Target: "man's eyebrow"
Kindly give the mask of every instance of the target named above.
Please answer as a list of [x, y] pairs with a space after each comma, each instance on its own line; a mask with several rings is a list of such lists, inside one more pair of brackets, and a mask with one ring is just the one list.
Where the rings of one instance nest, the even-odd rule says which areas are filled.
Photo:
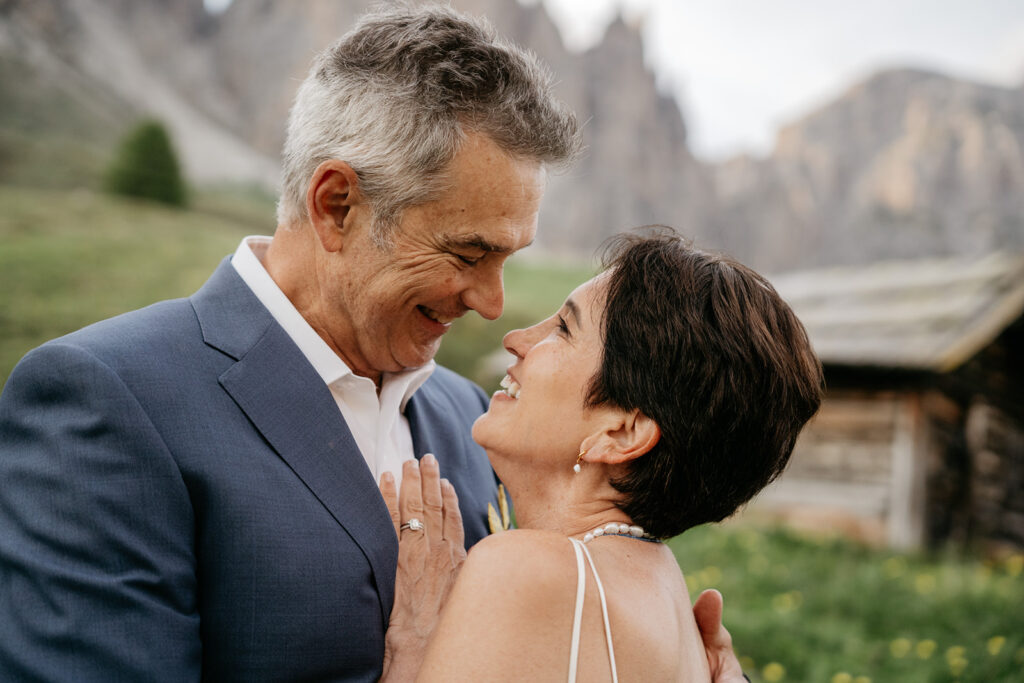
[[[441, 237], [441, 243], [444, 248], [449, 249], [477, 249], [488, 253], [507, 254], [511, 254], [518, 248], [495, 243], [476, 233], [455, 236], [451, 235], [445, 235]], [[523, 247], [524, 248], [532, 244], [532, 240]]]

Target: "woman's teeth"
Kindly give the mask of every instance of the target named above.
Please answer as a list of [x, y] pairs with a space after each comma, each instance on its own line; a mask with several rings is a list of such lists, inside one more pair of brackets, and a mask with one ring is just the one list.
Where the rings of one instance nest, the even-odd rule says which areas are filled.
[[519, 383], [514, 380], [507, 374], [500, 382], [500, 386], [504, 389], [507, 395], [514, 399], [518, 398], [521, 388]]

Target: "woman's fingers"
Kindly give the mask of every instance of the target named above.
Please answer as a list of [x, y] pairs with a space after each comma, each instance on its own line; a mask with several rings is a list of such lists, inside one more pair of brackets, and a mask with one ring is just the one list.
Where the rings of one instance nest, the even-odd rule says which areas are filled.
[[401, 519], [398, 500], [398, 493], [394, 476], [391, 472], [386, 472], [382, 474], [379, 485], [382, 496], [387, 507], [397, 536], [400, 535], [400, 529]]
[[441, 542], [442, 538], [443, 516], [442, 497], [439, 468], [438, 462], [433, 454], [428, 453], [424, 455], [420, 463], [421, 485], [422, 504], [425, 518], [424, 520], [428, 536], [431, 542]]
[[[423, 522], [424, 514], [423, 509], [421, 487], [421, 476], [419, 463], [415, 460], [407, 460], [403, 465], [403, 481], [399, 495], [399, 501], [400, 519], [403, 524], [409, 523], [413, 519]], [[410, 530], [404, 533], [422, 534], [422, 531]]]
[[456, 492], [452, 484], [447, 479], [443, 479], [441, 483], [443, 506], [443, 538], [454, 546], [464, 547], [464, 530]]
[[433, 544], [446, 543], [460, 547], [464, 545], [464, 534], [457, 496], [454, 488], [448, 480], [441, 480], [438, 461], [434, 455], [427, 453], [420, 461], [410, 460], [403, 463], [403, 481], [400, 492], [396, 492], [394, 478], [387, 473], [381, 477], [381, 491], [400, 537], [402, 524], [407, 524], [414, 518], [423, 523], [423, 531], [409, 530], [405, 533], [423, 534]]

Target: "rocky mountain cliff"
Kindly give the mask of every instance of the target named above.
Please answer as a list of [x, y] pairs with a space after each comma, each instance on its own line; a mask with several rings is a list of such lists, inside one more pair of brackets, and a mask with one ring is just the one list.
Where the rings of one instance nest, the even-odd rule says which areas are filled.
[[0, 60], [6, 77], [0, 91], [17, 100], [24, 91], [55, 90], [60, 96], [39, 102], [40, 109], [66, 121], [84, 138], [113, 135], [92, 117], [81, 117], [82, 110], [101, 111], [120, 132], [144, 114], [162, 119], [170, 129], [188, 175], [193, 182], [241, 181], [272, 186], [277, 180], [277, 164], [273, 157], [260, 153], [222, 121], [213, 120], [192, 98], [191, 91], [201, 92], [205, 87], [208, 47], [205, 37], [215, 32], [215, 23], [197, 0], [0, 0]]
[[[616, 19], [598, 45], [583, 54], [569, 52], [541, 3], [525, 6], [511, 0], [455, 0], [457, 8], [488, 17], [502, 33], [537, 52], [558, 75], [560, 93], [585, 122], [586, 157], [568, 173], [552, 178], [542, 211], [539, 243], [549, 248], [588, 253], [608, 235], [626, 227], [654, 222], [673, 224], [707, 246], [725, 249], [765, 270], [902, 256], [978, 253], [998, 248], [1024, 249], [1024, 89], [1001, 89], [918, 71], [900, 70], [881, 73], [851, 88], [844, 96], [780, 130], [775, 150], [767, 158], [739, 158], [715, 166], [698, 162], [687, 148], [685, 124], [675, 101], [660, 93], [644, 60], [639, 28]], [[67, 110], [89, 111], [87, 131], [121, 128], [142, 112], [159, 116], [170, 125], [193, 182], [235, 181], [273, 184], [289, 103], [315, 52], [345, 32], [371, 0], [235, 0], [223, 15], [208, 15], [201, 0], [0, 0], [0, 96], [23, 92], [9, 74], [62, 84], [59, 98]], [[0, 164], [4, 163], [4, 138], [0, 135]], [[0, 129], [10, 123], [0, 114]]]
[[715, 168], [716, 206], [723, 245], [741, 256], [782, 268], [800, 265], [859, 262], [885, 257], [911, 257], [925, 255], [981, 254], [1000, 248], [1024, 250], [1024, 89], [1007, 89], [968, 82], [933, 73], [911, 70], [884, 71], [849, 89], [842, 97], [781, 130], [772, 154], [766, 159], [739, 158]]

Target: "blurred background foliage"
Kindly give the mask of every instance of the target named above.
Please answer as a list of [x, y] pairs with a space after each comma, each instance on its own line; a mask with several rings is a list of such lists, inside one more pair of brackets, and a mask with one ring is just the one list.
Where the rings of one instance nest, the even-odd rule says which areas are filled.
[[105, 174], [104, 187], [111, 193], [124, 196], [151, 200], [171, 206], [184, 206], [186, 202], [185, 183], [178, 158], [166, 129], [159, 121], [150, 119], [137, 124], [120, 142], [114, 160]]

